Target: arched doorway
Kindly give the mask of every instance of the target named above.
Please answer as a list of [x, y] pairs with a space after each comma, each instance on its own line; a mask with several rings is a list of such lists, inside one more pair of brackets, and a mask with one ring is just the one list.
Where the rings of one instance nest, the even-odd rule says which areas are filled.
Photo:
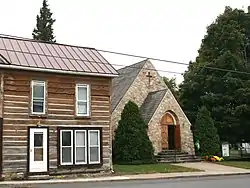
[[161, 122], [161, 129], [162, 145], [162, 149], [181, 149], [181, 142], [180, 129], [180, 125], [177, 116], [172, 112], [168, 112], [162, 117]]

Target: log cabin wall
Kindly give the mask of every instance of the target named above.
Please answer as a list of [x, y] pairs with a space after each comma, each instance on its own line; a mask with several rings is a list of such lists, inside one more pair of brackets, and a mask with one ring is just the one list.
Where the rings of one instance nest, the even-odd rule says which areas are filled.
[[[13, 173], [27, 173], [27, 169], [28, 157], [27, 158], [28, 130], [28, 126], [37, 126], [38, 121], [42, 127], [43, 126], [49, 127], [49, 170], [50, 174], [68, 171], [69, 172], [74, 173], [74, 169], [58, 168], [58, 142], [57, 133], [58, 127], [102, 127], [101, 153], [103, 164], [97, 169], [104, 170], [110, 168], [111, 143], [110, 142], [110, 98], [111, 78], [88, 76], [79, 76], [47, 73], [31, 72], [25, 71], [3, 70], [3, 84], [4, 91], [3, 100], [4, 98], [3, 107], [3, 159], [2, 163], [4, 176]], [[47, 115], [44, 117], [30, 116], [31, 80], [34, 79], [41, 79], [46, 81], [47, 85]], [[90, 84], [91, 90], [91, 95], [90, 118], [77, 118], [75, 115], [75, 86], [77, 82], [79, 83]], [[89, 167], [83, 167], [80, 170], [88, 171]]]

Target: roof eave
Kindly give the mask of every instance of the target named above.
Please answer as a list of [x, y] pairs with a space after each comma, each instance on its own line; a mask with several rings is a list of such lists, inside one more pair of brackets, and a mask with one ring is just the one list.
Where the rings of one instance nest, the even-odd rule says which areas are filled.
[[118, 72], [117, 74], [113, 74], [97, 73], [80, 72], [70, 71], [58, 70], [52, 69], [40, 68], [28, 67], [13, 65], [6, 65], [0, 64], [0, 68], [13, 69], [19, 70], [34, 71], [40, 72], [55, 73], [60, 74], [77, 75], [90, 76], [94, 76], [111, 77], [117, 77], [119, 76]]

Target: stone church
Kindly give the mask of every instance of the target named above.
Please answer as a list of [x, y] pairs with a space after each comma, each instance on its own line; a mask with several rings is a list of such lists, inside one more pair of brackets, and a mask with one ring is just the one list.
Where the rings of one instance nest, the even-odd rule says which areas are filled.
[[173, 95], [164, 82], [162, 78], [156, 70], [151, 61], [147, 59], [140, 62], [123, 68], [118, 70], [119, 74], [119, 77], [114, 78], [112, 82], [113, 88], [111, 99], [111, 110], [112, 114], [111, 119], [111, 123], [113, 134], [118, 125], [122, 111], [126, 103], [130, 100], [136, 103], [140, 108], [141, 113], [145, 121], [148, 125], [148, 134], [154, 148], [156, 154], [166, 149], [174, 149], [184, 151], [194, 155], [194, 148], [193, 137], [191, 129], [191, 124]]

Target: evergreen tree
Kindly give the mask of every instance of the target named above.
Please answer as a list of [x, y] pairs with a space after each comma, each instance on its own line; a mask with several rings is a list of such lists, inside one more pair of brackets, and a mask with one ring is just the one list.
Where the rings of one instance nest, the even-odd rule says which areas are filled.
[[113, 147], [113, 158], [115, 163], [122, 164], [131, 164], [146, 163], [150, 163], [154, 162], [154, 152], [152, 144], [148, 137], [147, 130], [147, 126], [142, 118], [137, 105], [133, 101], [129, 101], [125, 106], [121, 115], [121, 119], [118, 124], [118, 126], [115, 132], [115, 137]]
[[194, 130], [194, 137], [199, 141], [200, 147], [200, 154], [204, 156], [207, 155], [218, 155], [220, 152], [220, 140], [217, 131], [216, 127], [214, 125], [213, 120], [210, 115], [210, 113], [207, 109], [206, 107], [202, 106], [199, 111], [198, 114], [195, 125]]
[[[210, 25], [207, 29], [207, 34], [202, 41], [198, 56], [195, 62], [191, 62], [188, 68], [184, 75], [184, 81], [180, 86], [180, 101], [183, 108], [192, 124], [195, 124], [198, 110], [201, 106], [205, 105], [211, 113], [213, 119], [221, 140], [233, 143], [243, 140], [250, 141], [250, 126], [248, 126], [250, 119], [250, 87], [249, 74], [242, 74], [236, 72], [246, 72], [250, 73], [250, 50], [249, 46], [250, 38], [250, 15], [242, 10], [226, 7], [224, 13], [218, 16], [215, 22]], [[223, 71], [223, 69], [231, 70], [233, 71]]]
[[36, 21], [37, 19], [36, 28], [34, 29], [32, 34], [34, 39], [43, 41], [52, 42], [56, 42], [55, 37], [53, 33], [53, 25], [55, 21], [56, 20], [52, 18], [52, 14], [50, 9], [48, 6], [47, 0], [43, 0], [43, 5], [41, 9], [40, 10], [40, 15], [37, 15]]

